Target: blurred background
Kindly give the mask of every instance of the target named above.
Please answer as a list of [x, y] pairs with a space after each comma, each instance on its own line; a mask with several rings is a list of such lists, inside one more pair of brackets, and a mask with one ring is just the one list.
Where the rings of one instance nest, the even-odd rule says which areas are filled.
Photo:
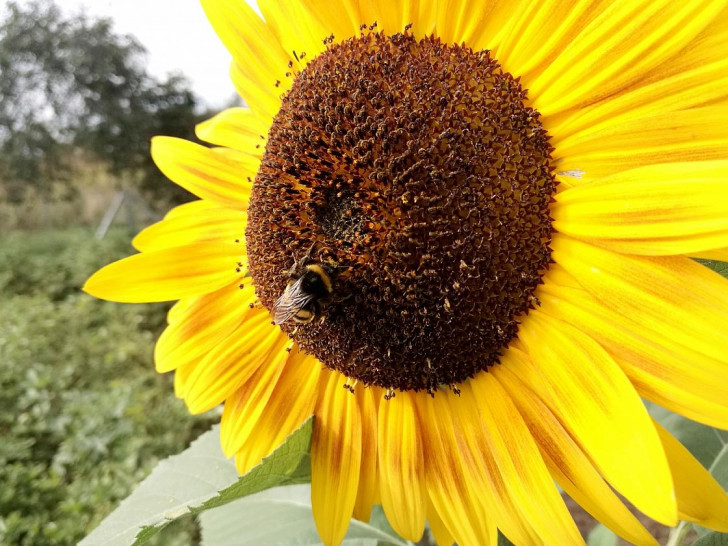
[[[157, 171], [149, 156], [149, 138], [160, 133], [194, 140], [194, 124], [228, 106], [240, 105], [226, 74], [230, 58], [212, 31], [197, 0], [0, 0], [0, 545], [74, 545], [122, 500], [159, 460], [180, 451], [220, 416], [190, 417], [181, 401], [174, 398], [171, 377], [156, 375], [153, 366], [153, 345], [165, 322], [166, 305], [122, 305], [95, 300], [79, 291], [84, 281], [96, 268], [134, 252], [129, 243], [133, 234], [191, 196], [168, 181]], [[165, 543], [196, 544], [197, 531], [191, 519], [165, 535]]]

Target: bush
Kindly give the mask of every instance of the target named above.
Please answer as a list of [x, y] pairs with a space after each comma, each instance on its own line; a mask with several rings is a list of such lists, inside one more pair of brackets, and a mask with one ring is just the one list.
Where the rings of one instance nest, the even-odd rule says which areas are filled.
[[88, 276], [101, 266], [134, 252], [129, 243], [130, 236], [123, 230], [111, 230], [104, 240], [96, 240], [90, 231], [82, 228], [46, 231], [30, 233], [20, 231], [4, 236], [0, 248], [0, 291], [7, 295], [42, 295], [53, 301], [60, 301], [69, 296], [79, 294], [82, 286]]
[[174, 399], [171, 377], [155, 374], [152, 362], [153, 343], [164, 324], [165, 305], [125, 305], [99, 301], [79, 292], [84, 279], [100, 265], [128, 253], [128, 238], [116, 231], [108, 240], [94, 241], [90, 234], [77, 230], [50, 234], [14, 235], [0, 246], [0, 288], [4, 293], [3, 312], [0, 316], [0, 409], [0, 484], [0, 544], [75, 544], [124, 498], [160, 459], [179, 451], [211, 423], [209, 417], [190, 418], [181, 401]]

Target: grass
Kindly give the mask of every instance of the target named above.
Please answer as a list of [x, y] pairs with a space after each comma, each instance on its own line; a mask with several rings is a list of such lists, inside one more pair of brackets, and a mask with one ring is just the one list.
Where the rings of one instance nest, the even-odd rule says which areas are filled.
[[[76, 228], [32, 233], [16, 232], [0, 239], [0, 290], [3, 294], [0, 318], [0, 473], [0, 543], [18, 545], [74, 545], [120, 502], [160, 459], [180, 451], [211, 424], [211, 417], [190, 417], [182, 403], [173, 396], [171, 377], [155, 374], [152, 359], [154, 341], [165, 325], [165, 305], [123, 305], [95, 300], [79, 290], [85, 280], [98, 267], [132, 252], [128, 233], [113, 230], [102, 242], [94, 239], [91, 230]], [[189, 522], [165, 535], [165, 543], [187, 544], [196, 542], [194, 526]]]

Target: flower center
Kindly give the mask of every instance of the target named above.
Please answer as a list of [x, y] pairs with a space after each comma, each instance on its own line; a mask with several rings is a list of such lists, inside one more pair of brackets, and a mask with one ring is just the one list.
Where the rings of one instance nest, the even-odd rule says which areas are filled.
[[407, 33], [390, 36], [372, 33], [331, 46], [297, 75], [273, 123], [251, 197], [246, 235], [251, 271], [260, 301], [272, 311], [276, 321], [304, 350], [315, 355], [325, 365], [363, 383], [393, 389], [434, 391], [441, 385], [453, 386], [496, 363], [500, 354], [517, 333], [519, 316], [535, 304], [533, 293], [550, 261], [549, 203], [554, 189], [548, 136], [519, 83], [485, 52], [426, 38], [418, 41]]

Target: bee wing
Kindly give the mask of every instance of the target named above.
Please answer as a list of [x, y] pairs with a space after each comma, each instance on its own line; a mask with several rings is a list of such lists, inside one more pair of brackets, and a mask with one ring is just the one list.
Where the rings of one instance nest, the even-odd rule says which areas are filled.
[[289, 320], [301, 310], [311, 303], [316, 298], [303, 290], [303, 281], [302, 278], [287, 286], [283, 293], [274, 304], [272, 309], [275, 324], [281, 324]]

